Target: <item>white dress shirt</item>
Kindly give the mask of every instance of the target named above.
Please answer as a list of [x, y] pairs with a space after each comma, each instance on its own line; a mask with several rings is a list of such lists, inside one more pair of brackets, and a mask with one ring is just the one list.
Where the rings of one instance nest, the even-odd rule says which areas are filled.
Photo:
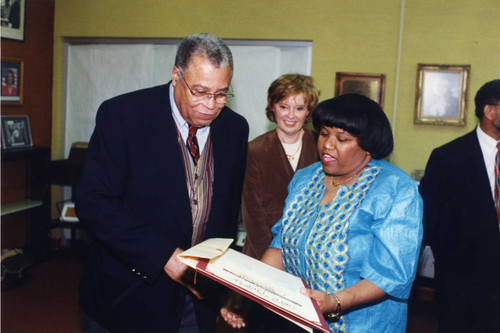
[[495, 178], [494, 166], [495, 164], [495, 159], [497, 151], [497, 141], [488, 135], [481, 129], [478, 124], [476, 131], [478, 138], [483, 157], [487, 172], [490, 184], [490, 186], [493, 198], [494, 198]]

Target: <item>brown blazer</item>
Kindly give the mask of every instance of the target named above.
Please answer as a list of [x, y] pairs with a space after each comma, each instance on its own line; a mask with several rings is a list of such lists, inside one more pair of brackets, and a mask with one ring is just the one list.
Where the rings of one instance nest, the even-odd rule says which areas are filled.
[[[242, 208], [243, 219], [246, 232], [246, 238], [242, 252], [259, 260], [272, 240], [271, 227], [281, 218], [287, 194], [287, 187], [293, 176], [294, 172], [287, 158], [276, 131], [272, 130], [252, 140], [248, 145], [247, 163], [244, 183], [243, 187]], [[319, 160], [316, 143], [317, 133], [306, 128], [303, 137], [303, 145], [298, 163], [297, 170], [305, 167]]]

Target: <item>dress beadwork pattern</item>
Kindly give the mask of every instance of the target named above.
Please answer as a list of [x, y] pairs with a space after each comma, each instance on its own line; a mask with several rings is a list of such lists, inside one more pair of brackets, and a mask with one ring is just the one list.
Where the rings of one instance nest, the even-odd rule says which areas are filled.
[[[381, 169], [374, 166], [367, 166], [352, 186], [340, 186], [336, 197], [331, 204], [319, 205], [325, 189], [323, 183], [325, 176], [320, 167], [309, 185], [296, 195], [294, 201], [284, 213], [287, 218], [283, 219], [284, 228], [282, 235], [284, 268], [293, 274], [300, 276], [298, 269], [300, 265], [298, 246], [299, 242], [305, 242], [305, 255], [306, 273], [308, 285], [313, 289], [328, 293], [332, 293], [345, 288], [343, 273], [349, 257], [347, 238], [349, 226], [349, 219], [353, 212], [363, 200], [371, 184]], [[346, 319], [342, 317], [334, 323], [329, 323], [331, 329], [341, 333]], [[315, 221], [311, 227], [309, 221]]]

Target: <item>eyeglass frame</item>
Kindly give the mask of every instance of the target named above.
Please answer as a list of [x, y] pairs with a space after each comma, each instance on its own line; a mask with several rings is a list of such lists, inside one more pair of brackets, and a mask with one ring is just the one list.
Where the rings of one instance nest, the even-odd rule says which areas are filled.
[[[181, 70], [177, 67], [177, 71], [181, 79], [185, 84], [194, 99], [201, 101], [210, 101], [210, 99], [213, 99], [215, 103], [220, 104], [224, 104], [226, 103], [233, 98], [234, 98], [235, 94], [231, 92], [223, 93], [211, 93], [207, 92], [193, 91], [190, 86], [185, 79], [183, 75]], [[222, 102], [218, 102], [217, 100], [217, 96], [224, 97], [226, 101]]]

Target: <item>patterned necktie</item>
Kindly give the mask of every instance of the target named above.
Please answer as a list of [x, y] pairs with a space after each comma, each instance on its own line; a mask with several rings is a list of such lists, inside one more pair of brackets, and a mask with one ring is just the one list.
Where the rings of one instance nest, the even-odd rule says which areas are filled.
[[495, 160], [495, 186], [494, 193], [495, 201], [495, 205], [497, 212], [497, 216], [500, 222], [500, 142], [498, 143], [497, 144], [497, 152]]
[[199, 153], [199, 149], [198, 142], [196, 137], [197, 127], [190, 125], [189, 126], [189, 132], [187, 142], [187, 147], [190, 153], [195, 164], [196, 165], [200, 156]]

